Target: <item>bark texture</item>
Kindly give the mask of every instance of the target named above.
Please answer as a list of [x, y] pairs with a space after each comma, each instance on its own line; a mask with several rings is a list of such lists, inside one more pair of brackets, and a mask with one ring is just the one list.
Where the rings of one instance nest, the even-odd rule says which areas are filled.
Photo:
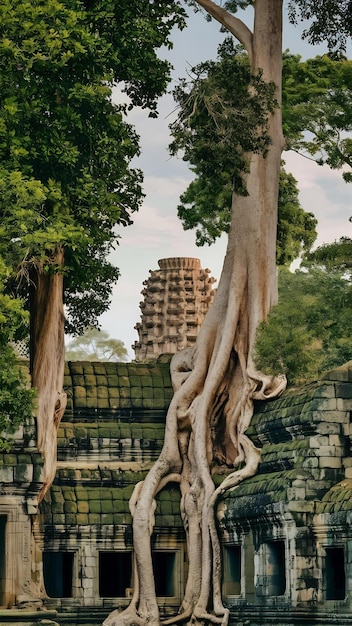
[[[140, 625], [159, 626], [160, 620], [155, 592], [150, 539], [153, 529], [153, 514], [156, 494], [170, 481], [179, 483], [181, 495], [181, 513], [187, 538], [189, 569], [184, 596], [178, 615], [163, 623], [228, 624], [229, 611], [223, 606], [221, 590], [221, 551], [215, 523], [217, 498], [226, 490], [233, 489], [242, 481], [256, 472], [261, 454], [245, 434], [253, 413], [253, 400], [270, 398], [280, 394], [286, 386], [285, 378], [269, 378], [256, 371], [251, 357], [257, 325], [264, 319], [277, 299], [277, 278], [275, 258], [278, 190], [281, 153], [283, 145], [280, 108], [277, 107], [269, 120], [271, 143], [267, 157], [257, 154], [249, 155], [249, 170], [247, 176], [247, 196], [233, 196], [232, 222], [222, 274], [213, 304], [206, 317], [194, 348], [189, 348], [175, 355], [170, 366], [174, 392], [167, 416], [164, 446], [157, 460], [144, 481], [137, 486], [131, 500], [135, 562], [134, 593], [130, 606], [123, 612], [113, 611], [103, 626]], [[238, 20], [209, 0], [199, 0], [199, 4], [229, 29], [247, 47], [253, 70], [262, 68], [264, 80], [275, 82], [278, 102], [281, 96], [282, 18], [282, 0], [256, 0], [253, 32]], [[221, 464], [233, 469], [216, 490], [211, 476]]]
[[41, 501], [53, 482], [56, 470], [57, 450], [57, 430], [66, 406], [66, 395], [63, 391], [63, 382], [65, 361], [64, 340], [63, 281], [63, 275], [62, 271], [64, 259], [63, 248], [57, 248], [52, 260], [52, 273], [46, 273], [37, 269], [32, 279], [31, 298], [31, 365], [32, 385], [37, 391], [37, 445], [44, 458], [43, 478], [45, 482], [39, 495], [39, 501]]

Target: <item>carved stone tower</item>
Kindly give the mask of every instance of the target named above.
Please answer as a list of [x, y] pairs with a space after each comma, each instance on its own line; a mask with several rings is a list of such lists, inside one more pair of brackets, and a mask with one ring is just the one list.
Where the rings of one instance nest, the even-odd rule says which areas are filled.
[[144, 297], [144, 301], [140, 303], [141, 315], [141, 322], [136, 324], [135, 328], [139, 336], [139, 340], [133, 345], [136, 361], [143, 361], [153, 359], [164, 353], [174, 353], [195, 343], [198, 332], [215, 294], [212, 284], [217, 280], [210, 276], [210, 270], [201, 268], [200, 259], [184, 257], [177, 257], [158, 260], [159, 269], [155, 271], [150, 271], [150, 277], [143, 283], [145, 287], [141, 292]]

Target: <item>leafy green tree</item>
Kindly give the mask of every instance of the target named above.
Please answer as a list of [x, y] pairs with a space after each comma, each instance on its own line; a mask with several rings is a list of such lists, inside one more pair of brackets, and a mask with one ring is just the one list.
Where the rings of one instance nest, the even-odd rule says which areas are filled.
[[65, 352], [66, 360], [91, 361], [126, 361], [128, 354], [127, 350], [123, 342], [117, 339], [111, 338], [107, 332], [96, 328], [88, 328], [81, 336], [73, 338], [69, 343]]
[[336, 269], [347, 270], [349, 271], [352, 266], [352, 239], [345, 237], [341, 237], [339, 241], [323, 245], [317, 248], [312, 252], [306, 253], [304, 259], [306, 263], [313, 262], [318, 265], [321, 264], [327, 268], [331, 267]]
[[28, 316], [23, 307], [23, 303], [20, 298], [14, 298], [3, 293], [4, 284], [10, 272], [0, 254], [0, 450], [8, 450], [10, 445], [7, 436], [15, 431], [18, 426], [31, 417], [34, 406], [34, 391], [28, 388], [28, 381], [25, 377], [14, 350], [10, 342], [18, 341], [28, 334]]
[[345, 182], [352, 182], [352, 139], [350, 134], [352, 130], [352, 62], [343, 57], [336, 58], [325, 55], [302, 61], [300, 56], [285, 53], [283, 65], [283, 127], [288, 149], [293, 149], [304, 155], [315, 159], [318, 164], [322, 165], [326, 163], [333, 169], [341, 170]]
[[[242, 182], [246, 169], [243, 157], [251, 146], [253, 151], [264, 150], [267, 142], [266, 117], [270, 100], [270, 91], [260, 79], [251, 77], [248, 56], [242, 47], [234, 46], [231, 40], [226, 40], [218, 49], [218, 60], [200, 64], [191, 70], [192, 79], [181, 81], [174, 91], [174, 96], [180, 110], [178, 118], [171, 126], [174, 139], [171, 145], [171, 154], [181, 152], [196, 176], [181, 197], [178, 213], [185, 229], [196, 228], [196, 244], [211, 243], [224, 232], [229, 232], [231, 217], [231, 193], [245, 193]], [[352, 129], [352, 62], [343, 58], [333, 59], [326, 55], [303, 62], [298, 55], [283, 54], [283, 85], [282, 112], [286, 149], [293, 149], [335, 169], [350, 168], [352, 143], [347, 133]], [[289, 263], [303, 251], [309, 250], [316, 236], [316, 221], [312, 213], [306, 213], [300, 205], [293, 177], [282, 170], [280, 177], [278, 212], [277, 257], [278, 264]], [[348, 170], [343, 172], [344, 180], [349, 181], [351, 174]], [[237, 78], [234, 85], [233, 74]]]
[[[15, 296], [19, 276], [22, 298], [26, 300], [30, 315], [31, 374], [33, 386], [37, 389], [38, 446], [45, 456], [45, 482], [41, 498], [55, 474], [55, 447], [56, 429], [64, 410], [66, 398], [62, 391], [64, 364], [64, 302], [68, 313], [68, 330], [81, 331], [108, 307], [112, 285], [118, 277], [118, 271], [106, 258], [117, 242], [115, 225], [130, 225], [132, 212], [138, 209], [142, 198], [142, 172], [131, 167], [130, 162], [139, 152], [138, 137], [126, 120], [127, 110], [135, 105], [150, 109], [151, 115], [156, 115], [156, 98], [165, 90], [168, 80], [169, 64], [158, 59], [157, 50], [163, 45], [170, 45], [169, 35], [173, 25], [183, 25], [183, 9], [170, 0], [161, 3], [137, 0], [131, 5], [130, 1], [96, 0], [4, 0], [0, 7], [0, 150], [2, 181], [10, 183], [6, 194], [16, 199], [16, 175], [27, 187], [33, 186], [42, 201], [29, 208], [11, 200], [1, 207], [1, 224], [10, 249], [5, 258], [7, 266], [13, 268], [13, 274], [6, 282], [6, 289]], [[131, 100], [128, 105], [112, 103], [112, 87], [120, 82]]]
[[[279, 279], [279, 303], [271, 311], [266, 322], [262, 322], [258, 329], [255, 347], [255, 358], [258, 368], [269, 374], [276, 374], [284, 370], [290, 383], [294, 384], [310, 378], [319, 376], [323, 371], [343, 364], [352, 359], [352, 351], [350, 331], [350, 317], [352, 305], [352, 287], [351, 274], [346, 272], [345, 261], [341, 262], [344, 257], [347, 244], [351, 253], [352, 241], [343, 238], [338, 242], [321, 246], [316, 253], [311, 255], [311, 262], [306, 261], [306, 266], [293, 273], [281, 267]], [[336, 256], [332, 258], [332, 251]]]

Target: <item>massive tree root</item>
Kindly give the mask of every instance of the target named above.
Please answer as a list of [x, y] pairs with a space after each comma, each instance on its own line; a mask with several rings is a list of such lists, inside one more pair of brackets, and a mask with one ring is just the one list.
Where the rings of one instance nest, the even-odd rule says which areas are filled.
[[[155, 591], [150, 539], [154, 526], [155, 496], [168, 481], [179, 482], [181, 497], [181, 514], [186, 534], [189, 565], [188, 578], [179, 614], [164, 621], [165, 624], [187, 623], [198, 624], [212, 623], [227, 625], [229, 613], [223, 604], [221, 590], [221, 552], [216, 526], [216, 505], [218, 497], [226, 490], [233, 489], [243, 480], [256, 472], [261, 454], [245, 433], [252, 416], [254, 400], [271, 398], [281, 393], [285, 387], [285, 377], [270, 378], [256, 371], [250, 358], [250, 338], [255, 336], [252, 325], [257, 323], [257, 315], [248, 314], [250, 310], [258, 311], [258, 303], [250, 308], [247, 300], [257, 292], [258, 269], [251, 281], [243, 268], [248, 263], [242, 258], [238, 266], [230, 246], [214, 303], [203, 325], [195, 347], [187, 349], [175, 355], [171, 363], [171, 371], [174, 393], [167, 416], [164, 446], [157, 460], [143, 482], [137, 485], [130, 503], [133, 520], [133, 537], [135, 554], [134, 595], [130, 606], [123, 612], [113, 611], [104, 622], [104, 626], [117, 626], [131, 624], [159, 626], [160, 620]], [[228, 475], [216, 490], [211, 474], [220, 466], [228, 467]], [[237, 278], [234, 282], [234, 267]], [[243, 334], [243, 323], [247, 332]]]

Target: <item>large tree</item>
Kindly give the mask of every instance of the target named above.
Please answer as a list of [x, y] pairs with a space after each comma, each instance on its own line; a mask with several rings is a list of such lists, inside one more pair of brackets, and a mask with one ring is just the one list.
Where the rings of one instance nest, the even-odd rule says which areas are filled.
[[127, 360], [128, 353], [124, 343], [120, 340], [110, 337], [108, 332], [95, 328], [87, 328], [82, 335], [72, 338], [66, 348], [65, 355], [67, 361], [111, 361], [118, 362]]
[[[281, 120], [282, 0], [230, 1], [221, 6], [210, 0], [197, 0], [194, 4], [203, 8], [233, 34], [247, 50], [252, 74], [273, 85], [277, 105], [268, 110], [266, 130], [269, 141], [264, 151], [249, 152], [244, 155], [245, 171], [241, 179], [246, 192], [233, 192], [231, 222], [227, 250], [216, 296], [202, 327], [195, 346], [175, 355], [171, 364], [171, 373], [175, 392], [166, 419], [165, 443], [159, 457], [143, 482], [136, 486], [130, 505], [133, 515], [133, 536], [135, 557], [134, 594], [130, 605], [123, 613], [113, 612], [105, 621], [106, 626], [121, 624], [158, 625], [160, 621], [154, 585], [150, 536], [153, 531], [153, 513], [156, 493], [170, 480], [179, 483], [181, 494], [181, 512], [186, 533], [189, 559], [188, 577], [180, 613], [165, 623], [186, 622], [194, 624], [227, 623], [229, 614], [221, 599], [221, 554], [214, 513], [218, 496], [257, 471], [260, 454], [245, 433], [252, 416], [254, 400], [278, 396], [285, 387], [285, 377], [267, 377], [257, 370], [253, 362], [253, 349], [257, 326], [264, 319], [277, 299], [276, 244], [278, 191], [282, 149], [284, 145]], [[328, 14], [320, 1], [291, 2], [293, 11], [303, 10], [308, 18], [320, 17], [324, 11], [324, 26], [330, 18], [336, 35], [334, 23], [338, 16]], [[234, 14], [238, 7], [244, 8], [252, 4], [254, 20], [252, 30]], [[229, 468], [229, 474], [216, 490], [211, 476], [220, 464]], [[329, 10], [339, 13], [349, 11], [350, 2], [328, 2]], [[348, 14], [344, 21], [341, 15], [342, 38], [345, 32]]]
[[[66, 398], [62, 390], [64, 366], [64, 302], [67, 308], [69, 329], [76, 332], [96, 322], [96, 318], [109, 306], [111, 289], [118, 276], [118, 270], [111, 265], [107, 257], [117, 240], [114, 226], [131, 224], [130, 214], [140, 206], [142, 173], [129, 165], [139, 151], [138, 137], [125, 120], [128, 107], [139, 106], [150, 109], [150, 115], [156, 115], [156, 99], [166, 89], [170, 65], [158, 58], [157, 51], [163, 45], [169, 45], [169, 34], [174, 24], [183, 25], [183, 9], [171, 0], [160, 3], [143, 0], [116, 2], [112, 0], [3, 0], [0, 9], [0, 147], [1, 171], [9, 202], [1, 206], [1, 219], [9, 247], [8, 256], [13, 272], [4, 285], [10, 294], [19, 286], [30, 310], [31, 376], [37, 395], [38, 446], [44, 457], [45, 466], [43, 497], [55, 474], [56, 430], [65, 408]], [[36, 183], [35, 193], [41, 201], [29, 208], [18, 202], [17, 183]], [[111, 88], [120, 82], [129, 99], [128, 104], [113, 105]]]
[[255, 347], [255, 361], [258, 367], [267, 373], [274, 374], [284, 371], [290, 384], [296, 384], [308, 379], [317, 377], [323, 372], [348, 362], [352, 357], [352, 349], [350, 331], [350, 317], [352, 306], [352, 285], [350, 268], [352, 264], [352, 239], [341, 238], [340, 241], [324, 245], [304, 259], [301, 267], [293, 273], [282, 267], [279, 273], [279, 302], [270, 312], [267, 320], [259, 325]]
[[[177, 119], [170, 126], [173, 136], [171, 154], [181, 153], [183, 159], [189, 163], [195, 177], [181, 197], [178, 213], [185, 229], [195, 228], [197, 244], [211, 243], [224, 232], [229, 232], [231, 217], [231, 195], [233, 190], [241, 191], [244, 166], [243, 155], [248, 149], [257, 150], [264, 147], [267, 140], [266, 127], [266, 113], [270, 104], [270, 88], [257, 78], [254, 91], [248, 92], [250, 76], [248, 56], [242, 47], [234, 45], [233, 40], [228, 38], [219, 46], [217, 59], [201, 63], [190, 70], [187, 79], [182, 79], [173, 92], [179, 109]], [[351, 139], [348, 133], [352, 128], [351, 104], [352, 92], [352, 62], [343, 57], [335, 58], [325, 55], [304, 61], [299, 56], [285, 52], [283, 56], [283, 86], [282, 109], [285, 150], [294, 149], [304, 156], [337, 169], [344, 167], [343, 176], [347, 182], [351, 176]], [[277, 264], [289, 263], [303, 251], [309, 250], [314, 241], [316, 220], [312, 214], [304, 211], [300, 205], [294, 178], [282, 168], [280, 177], [278, 211]], [[260, 135], [252, 133], [260, 124], [263, 128]]]

